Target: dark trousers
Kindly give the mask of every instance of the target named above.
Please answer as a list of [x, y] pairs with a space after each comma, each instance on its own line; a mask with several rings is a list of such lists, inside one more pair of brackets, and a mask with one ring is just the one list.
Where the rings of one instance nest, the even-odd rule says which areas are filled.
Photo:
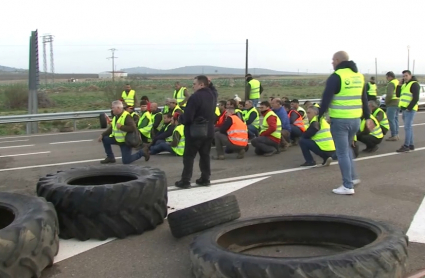
[[153, 155], [163, 152], [168, 152], [174, 155], [175, 155], [175, 153], [171, 147], [171, 145], [167, 143], [167, 142], [163, 140], [158, 140], [160, 141], [156, 141], [155, 144], [150, 147], [150, 154]]
[[303, 155], [306, 162], [315, 162], [311, 153], [312, 152], [317, 155], [321, 157], [324, 161], [330, 157], [333, 157], [334, 153], [335, 152], [322, 151], [317, 144], [317, 143], [310, 139], [301, 138], [299, 141], [299, 145], [301, 149]]
[[381, 125], [381, 129], [382, 131], [384, 136], [387, 134], [388, 130], [388, 129], [382, 126]]
[[211, 175], [210, 160], [210, 156], [211, 146], [213, 138], [201, 139], [195, 139], [188, 137], [186, 137], [184, 153], [183, 158], [183, 163], [184, 167], [182, 172], [182, 176], [181, 180], [184, 182], [190, 182], [193, 172], [193, 166], [195, 158], [198, 152], [200, 156], [199, 166], [201, 171], [201, 178], [204, 180], [209, 180]]
[[265, 136], [259, 136], [251, 141], [252, 146], [255, 147], [255, 153], [258, 155], [262, 155], [268, 153], [270, 153], [279, 149], [279, 144], [269, 138]]
[[381, 138], [379, 139], [369, 134], [365, 135], [359, 135], [358, 133], [357, 138], [357, 140], [365, 144], [367, 148], [367, 149], [371, 149], [375, 147], [376, 146], [381, 143], [383, 138]]
[[259, 133], [259, 131], [256, 127], [251, 124], [251, 125], [246, 126], [248, 127], [248, 134], [250, 139], [252, 139], [256, 137], [258, 137]]
[[293, 140], [302, 136], [303, 132], [299, 127], [292, 124], [291, 125], [291, 130], [290, 139]]
[[228, 136], [222, 133], [218, 132], [216, 132], [215, 135], [215, 142], [216, 146], [217, 156], [223, 156], [224, 154], [224, 147], [226, 147], [226, 152], [232, 153], [234, 152], [238, 152], [245, 148], [245, 146], [243, 147], [234, 145], [233, 143], [229, 141]]
[[133, 154], [132, 153], [132, 148], [126, 144], [124, 143], [117, 143], [114, 137], [104, 136], [102, 140], [103, 145], [105, 150], [105, 152], [108, 158], [115, 158], [115, 157], [112, 150], [112, 145], [119, 145], [122, 155], [122, 163], [125, 164], [129, 164], [141, 158], [144, 154], [143, 150], [139, 150], [139, 151]]

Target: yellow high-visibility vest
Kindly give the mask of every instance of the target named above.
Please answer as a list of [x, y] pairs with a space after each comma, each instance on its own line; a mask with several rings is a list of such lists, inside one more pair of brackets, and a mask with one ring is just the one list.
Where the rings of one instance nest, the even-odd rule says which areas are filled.
[[114, 116], [111, 125], [112, 123], [112, 133], [108, 136], [111, 137], [115, 137], [115, 140], [119, 143], [124, 143], [125, 141], [125, 137], [127, 133], [117, 128], [117, 123], [119, 123], [122, 125], [126, 124], [125, 123], [125, 120], [128, 115], [130, 115], [125, 109], [117, 121], [117, 116]]

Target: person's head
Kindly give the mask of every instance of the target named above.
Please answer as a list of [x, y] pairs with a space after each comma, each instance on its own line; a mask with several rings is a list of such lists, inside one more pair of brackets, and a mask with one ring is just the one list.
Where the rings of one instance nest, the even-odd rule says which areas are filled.
[[169, 113], [167, 113], [163, 115], [163, 120], [165, 124], [169, 124], [170, 123], [172, 119], [172, 115], [171, 112]]
[[142, 95], [141, 100], [145, 100], [145, 101], [149, 102], [149, 98], [147, 96], [143, 96]]
[[150, 104], [151, 108], [151, 111], [156, 111], [158, 108], [158, 104], [155, 102], [154, 102]]
[[226, 110], [226, 117], [228, 117], [235, 114], [235, 109], [231, 108], [227, 109]]
[[305, 109], [309, 108], [310, 105], [311, 107], [312, 103], [312, 102], [307, 100], [307, 101], [304, 102], [304, 105]]
[[248, 82], [253, 79], [252, 75], [249, 73], [245, 75], [245, 78], [247, 82]]
[[170, 98], [166, 98], [165, 102], [165, 106], [166, 104], [168, 106], [171, 99]]
[[295, 99], [291, 100], [291, 105], [292, 109], [297, 110], [299, 107], [299, 103], [298, 99]]
[[227, 102], [225, 100], [221, 100], [220, 102], [219, 100], [219, 105], [218, 107], [221, 113], [223, 113], [225, 111]]
[[246, 100], [245, 103], [245, 108], [247, 109], [251, 109], [253, 107], [253, 103], [252, 100]]
[[147, 107], [148, 103], [146, 100], [141, 100], [140, 103], [140, 110], [143, 112], [147, 111]]
[[269, 98], [269, 102], [271, 103], [273, 101], [274, 97], [272, 96], [270, 97]]
[[395, 79], [395, 74], [391, 71], [390, 71], [386, 73], [386, 77], [387, 81], [391, 81], [391, 80]]
[[238, 104], [238, 108], [242, 110], [243, 108], [244, 110], [245, 105], [245, 101], [240, 101]]
[[282, 102], [280, 98], [275, 98], [271, 101], [270, 105], [271, 104], [272, 109], [280, 109], [282, 106]]
[[114, 115], [118, 115], [122, 113], [124, 109], [123, 108], [123, 103], [121, 101], [117, 100], [115, 101], [113, 101], [111, 105], [111, 108]]
[[281, 100], [282, 98], [282, 103], [290, 101], [289, 100], [289, 98], [287, 97], [282, 97]]
[[349, 56], [347, 52], [343, 51], [339, 51], [334, 54], [332, 60], [332, 64], [335, 71], [337, 67], [340, 63], [341, 63], [345, 61], [349, 61]]
[[309, 121], [311, 121], [313, 118], [319, 114], [319, 110], [318, 108], [314, 106], [310, 106], [309, 108], [308, 106], [307, 112], [307, 116]]
[[193, 84], [193, 88], [195, 92], [203, 88], [208, 87], [208, 78], [204, 75], [199, 75], [194, 78]]
[[233, 99], [229, 99], [227, 102], [226, 107], [227, 109], [232, 108], [234, 109], [237, 108], [237, 104], [235, 100]]
[[370, 77], [370, 82], [371, 84], [375, 84], [375, 77], [371, 76], [373, 77]]
[[131, 88], [130, 84], [126, 84], [124, 87], [125, 91], [128, 92], [132, 89]]
[[369, 100], [371, 101], [368, 101], [368, 106], [370, 111], [374, 111], [377, 107], [378, 109], [378, 105], [377, 101], [373, 100]]
[[181, 86], [182, 87], [180, 83], [181, 82], [175, 82], [175, 89], [176, 91], [180, 90]]
[[134, 111], [134, 107], [132, 106], [126, 106], [122, 108], [125, 108], [123, 109], [130, 113], [132, 113]]
[[291, 103], [289, 102], [285, 102], [284, 101], [283, 106], [288, 113], [291, 109]]
[[405, 83], [409, 82], [412, 78], [412, 74], [410, 70], [405, 70], [401, 73], [403, 74], [403, 79]]
[[267, 101], [262, 101], [260, 104], [259, 110], [262, 112], [264, 112], [270, 109], [270, 103]]
[[177, 105], [177, 100], [175, 99], [170, 99], [168, 105], [170, 109], [174, 109]]

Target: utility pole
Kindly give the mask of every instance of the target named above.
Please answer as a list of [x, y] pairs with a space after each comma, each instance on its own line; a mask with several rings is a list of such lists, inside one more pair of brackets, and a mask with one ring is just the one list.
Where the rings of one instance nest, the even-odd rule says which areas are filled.
[[54, 83], [54, 61], [53, 42], [53, 38], [54, 36], [48, 34], [43, 36], [42, 35], [43, 43], [43, 68], [45, 80], [46, 85], [48, 82], [48, 76], [47, 57], [47, 44], [49, 44], [50, 50], [50, 67], [51, 73], [52, 83]]
[[112, 52], [112, 56], [107, 58], [108, 59], [112, 59], [112, 80], [114, 83], [115, 73], [115, 59], [119, 57], [116, 57], [114, 54], [117, 49], [113, 48], [108, 50]]
[[415, 58], [413, 61], [413, 65], [412, 74], [413, 76], [415, 69]]
[[[39, 65], [38, 42], [38, 30], [36, 30], [31, 32], [30, 42], [29, 49], [29, 70], [28, 105], [28, 114], [38, 114], [38, 99], [39, 77]], [[27, 134], [38, 133], [38, 122], [32, 122], [27, 124]]]
[[407, 68], [409, 71], [410, 67], [410, 47], [408, 44], [407, 48], [408, 52], [408, 63], [407, 64], [408, 68]]
[[[245, 64], [245, 86], [247, 85], [246, 78], [247, 73], [248, 75], [248, 39], [246, 39], [246, 47]], [[248, 100], [249, 98], [249, 94], [245, 93], [245, 100]]]

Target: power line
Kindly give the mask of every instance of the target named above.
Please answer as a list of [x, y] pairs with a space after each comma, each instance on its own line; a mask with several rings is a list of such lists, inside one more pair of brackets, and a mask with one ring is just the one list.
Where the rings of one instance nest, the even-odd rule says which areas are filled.
[[[168, 45], [172, 46], [176, 45], [246, 45], [243, 43], [154, 43], [150, 44], [114, 44], [112, 45], [124, 46], [153, 46]], [[109, 46], [112, 44], [86, 44], [82, 45], [78, 44], [56, 44], [56, 46], [75, 47], [81, 47], [86, 46], [84, 47], [91, 46], [97, 46], [102, 47]], [[0, 45], [0, 47], [16, 47], [23, 46], [27, 47], [27, 45]]]

